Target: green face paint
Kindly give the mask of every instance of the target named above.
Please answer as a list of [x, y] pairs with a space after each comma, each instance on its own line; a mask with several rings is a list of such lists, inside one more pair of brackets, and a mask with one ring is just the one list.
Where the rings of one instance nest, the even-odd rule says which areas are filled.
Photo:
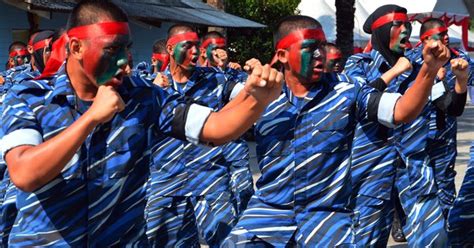
[[112, 36], [108, 37], [104, 37], [94, 40], [92, 44], [85, 52], [84, 57], [83, 65], [85, 72], [93, 77], [98, 85], [104, 85], [120, 72], [119, 70], [128, 63], [128, 55], [129, 35], [122, 35], [115, 37]]
[[192, 70], [195, 68], [197, 59], [198, 59], [199, 53], [195, 42], [187, 41], [181, 41], [183, 42], [178, 42], [175, 46], [173, 50], [173, 57], [177, 64], [183, 67], [188, 70]]
[[308, 39], [303, 40], [303, 41], [296, 43], [290, 48], [289, 63], [293, 71], [303, 78], [310, 81], [314, 81], [314, 78], [319, 78], [319, 74], [323, 72], [315, 68], [316, 63], [317, 64], [322, 66], [323, 62], [322, 49], [320, 49], [320, 42], [314, 40]]

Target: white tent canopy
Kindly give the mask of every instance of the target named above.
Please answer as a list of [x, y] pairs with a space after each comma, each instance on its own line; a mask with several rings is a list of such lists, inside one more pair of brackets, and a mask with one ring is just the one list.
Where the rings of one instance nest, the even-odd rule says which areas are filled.
[[[302, 0], [299, 5], [298, 9], [302, 15], [310, 16], [318, 20], [322, 24], [327, 40], [332, 42], [336, 40], [336, 15], [335, 0]], [[369, 40], [370, 37], [371, 36], [362, 31], [362, 26], [368, 15], [364, 8], [356, 8], [354, 30], [354, 41], [356, 44], [363, 45]], [[360, 4], [357, 1], [356, 6]]]
[[[366, 34], [362, 28], [364, 23], [368, 16], [380, 6], [388, 4], [395, 4], [406, 8], [411, 20], [422, 20], [427, 17], [431, 17], [444, 18], [450, 22], [454, 22], [458, 24], [470, 16], [463, 0], [421, 0], [417, 1], [409, 0], [355, 0], [355, 7], [354, 32], [354, 40], [355, 46], [363, 46], [370, 39], [370, 35]], [[298, 7], [302, 15], [308, 15], [320, 21], [323, 26], [326, 36], [329, 41], [334, 41], [336, 38], [336, 33], [335, 0], [302, 0]], [[461, 26], [451, 25], [448, 32], [450, 37], [450, 41], [455, 44], [462, 44], [462, 31]], [[416, 43], [419, 39], [420, 24], [414, 21], [411, 41]], [[469, 43], [474, 43], [474, 33], [469, 32]]]

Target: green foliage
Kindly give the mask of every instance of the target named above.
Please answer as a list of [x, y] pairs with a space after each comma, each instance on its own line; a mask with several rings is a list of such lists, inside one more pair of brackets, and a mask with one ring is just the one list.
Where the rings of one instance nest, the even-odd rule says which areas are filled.
[[472, 31], [474, 31], [474, 18], [471, 18], [470, 20], [470, 24], [469, 29]]
[[257, 29], [228, 29], [227, 32], [228, 41], [230, 41], [229, 50], [230, 56], [232, 61], [236, 61], [242, 64], [247, 60], [254, 57], [259, 59], [264, 63], [269, 63], [273, 55], [273, 31], [278, 21], [282, 18], [289, 15], [297, 14], [295, 10], [301, 0], [225, 0], [226, 12], [251, 20], [267, 25], [267, 28]]

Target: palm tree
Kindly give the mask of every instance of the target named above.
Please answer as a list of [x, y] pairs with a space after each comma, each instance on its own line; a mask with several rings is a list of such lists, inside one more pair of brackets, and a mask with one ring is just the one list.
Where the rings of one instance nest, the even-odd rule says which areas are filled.
[[344, 64], [346, 60], [353, 52], [353, 35], [354, 21], [354, 17], [355, 7], [354, 9], [355, 0], [335, 0], [336, 12], [336, 29], [337, 33], [336, 40], [336, 44], [341, 50], [343, 54]]

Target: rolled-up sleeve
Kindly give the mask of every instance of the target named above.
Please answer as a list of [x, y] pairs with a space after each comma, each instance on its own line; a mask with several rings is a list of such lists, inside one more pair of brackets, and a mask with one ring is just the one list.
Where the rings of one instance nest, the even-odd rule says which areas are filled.
[[9, 91], [5, 97], [2, 118], [2, 130], [4, 134], [1, 143], [1, 149], [3, 156], [10, 150], [16, 147], [24, 145], [37, 145], [43, 142], [43, 137], [35, 114], [32, 110], [27, 102], [21, 97], [28, 97], [28, 95], [23, 96], [15, 91]]
[[162, 98], [159, 111], [160, 115], [158, 119], [160, 130], [167, 135], [171, 136], [178, 139], [187, 141], [197, 145], [200, 141], [199, 138], [206, 121], [213, 110], [210, 108], [197, 103], [190, 98], [178, 94], [166, 95], [163, 94], [157, 98]]
[[395, 106], [398, 100], [402, 95], [398, 93], [381, 92], [359, 82], [355, 81], [356, 88], [358, 93], [357, 98], [358, 114], [359, 118], [366, 118], [369, 120], [378, 122], [385, 126], [392, 128], [396, 126], [394, 122], [394, 114]]
[[378, 122], [388, 127], [394, 127], [396, 126], [394, 122], [394, 112], [396, 103], [401, 96], [401, 94], [397, 93], [383, 93], [380, 98], [380, 99], [378, 103], [377, 114], [377, 118]]
[[24, 145], [29, 145], [33, 146], [41, 144], [43, 142], [43, 138], [41, 134], [37, 130], [33, 129], [20, 129], [12, 132], [4, 136], [1, 141], [1, 148], [2, 154], [5, 154], [10, 150], [16, 147]]

